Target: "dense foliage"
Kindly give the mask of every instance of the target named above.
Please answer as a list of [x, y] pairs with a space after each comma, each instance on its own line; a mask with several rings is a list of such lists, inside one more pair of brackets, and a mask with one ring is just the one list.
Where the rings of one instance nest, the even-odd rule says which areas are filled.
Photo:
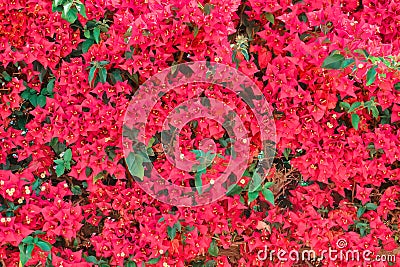
[[[198, 1], [112, 0], [1, 0], [0, 7], [0, 261], [4, 266], [148, 266], [272, 266], [317, 265], [315, 261], [279, 262], [277, 258], [261, 261], [257, 253], [266, 246], [269, 250], [312, 249], [319, 255], [323, 249], [336, 246], [339, 239], [347, 240], [347, 249], [370, 250], [376, 255], [399, 252], [400, 187], [399, 183], [400, 151], [400, 2], [396, 0], [331, 1], [299, 0]], [[156, 200], [142, 190], [136, 178], [149, 174], [135, 162], [134, 167], [124, 156], [121, 138], [125, 112], [139, 86], [159, 71], [177, 64], [200, 60], [221, 63], [238, 69], [254, 81], [262, 91], [272, 110], [276, 126], [276, 153], [273, 165], [264, 182], [254, 189], [250, 183], [260, 146], [259, 135], [251, 111], [240, 98], [218, 86], [208, 87], [201, 94], [230, 104], [251, 134], [251, 158], [246, 171], [226, 197], [208, 205], [197, 207], [175, 207]], [[177, 183], [185, 182], [196, 190], [199, 183], [208, 183], [225, 170], [227, 157], [235, 157], [231, 142], [221, 126], [215, 120], [197, 119], [184, 127], [181, 134], [184, 155], [195, 160], [202, 156], [200, 140], [210, 138], [215, 141], [216, 151], [224, 155], [215, 158], [211, 167], [199, 174], [178, 172], [164, 157], [159, 130], [172, 109], [193, 96], [188, 87], [178, 92], [165, 95], [153, 111], [148, 126], [149, 153], [154, 169]], [[328, 266], [360, 266], [358, 261], [343, 262], [326, 259], [319, 263]], [[370, 266], [386, 266], [387, 263], [373, 262]]]

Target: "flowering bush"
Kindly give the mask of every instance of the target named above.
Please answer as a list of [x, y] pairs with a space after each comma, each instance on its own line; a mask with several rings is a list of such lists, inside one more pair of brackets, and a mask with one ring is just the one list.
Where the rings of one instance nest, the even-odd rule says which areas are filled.
[[[347, 241], [346, 249], [370, 250], [374, 256], [399, 253], [400, 149], [400, 44], [400, 1], [363, 0], [319, 1], [302, 0], [194, 1], [38, 0], [1, 1], [0, 24], [0, 262], [5, 266], [272, 266], [340, 265], [360, 266], [356, 259], [347, 262], [325, 258], [320, 262], [271, 259], [261, 261], [258, 252], [266, 246], [270, 250], [313, 249], [319, 257], [324, 249], [337, 246], [339, 239]], [[141, 84], [169, 66], [177, 73], [185, 74], [179, 63], [205, 61], [228, 65], [244, 73], [259, 87], [268, 103], [276, 124], [276, 152], [270, 172], [254, 187], [254, 173], [260, 151], [260, 135], [251, 110], [241, 98], [220, 86], [204, 86], [201, 95], [224, 102], [234, 110], [249, 133], [250, 147], [248, 166], [243, 175], [234, 179], [225, 197], [208, 205], [192, 207], [171, 206], [148, 195], [140, 186], [140, 179], [152, 172], [158, 172], [171, 181], [199, 190], [199, 185], [208, 184], [224, 171], [229, 158], [240, 157], [219, 121], [195, 118], [179, 132], [182, 156], [194, 161], [206, 158], [201, 140], [211, 138], [220, 157], [212, 157], [213, 165], [200, 173], [182, 172], [167, 162], [160, 138], [164, 121], [172, 110], [184, 101], [196, 96], [191, 86], [164, 95], [153, 109], [146, 125], [148, 159], [155, 167], [151, 170], [146, 168], [147, 161], [124, 157], [122, 140], [125, 112]], [[369, 262], [370, 266], [387, 266], [382, 262]]]

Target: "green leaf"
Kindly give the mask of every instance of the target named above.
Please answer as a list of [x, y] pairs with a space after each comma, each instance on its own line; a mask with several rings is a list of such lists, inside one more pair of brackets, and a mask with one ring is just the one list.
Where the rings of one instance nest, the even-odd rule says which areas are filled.
[[82, 51], [83, 53], [87, 53], [90, 48], [94, 43], [94, 40], [90, 39], [85, 40], [82, 44]]
[[90, 30], [86, 29], [85, 28], [84, 33], [85, 38], [90, 39], [91, 35]]
[[65, 170], [65, 168], [64, 164], [59, 164], [61, 165], [57, 165], [56, 168], [56, 173], [57, 177], [59, 177], [64, 174]]
[[54, 5], [57, 6], [61, 5], [64, 1], [65, 0], [54, 0]]
[[170, 240], [173, 240], [176, 236], [176, 228], [174, 227], [167, 226], [167, 233]]
[[31, 257], [33, 249], [34, 249], [34, 245], [32, 244], [30, 244], [26, 245], [22, 243], [18, 245], [20, 252], [20, 261], [23, 267], [24, 265], [25, 267], [26, 262], [28, 262]]
[[231, 185], [227, 191], [226, 195], [228, 196], [232, 196], [240, 194], [243, 190], [243, 188], [242, 187], [237, 185], [238, 184], [235, 184]]
[[215, 239], [213, 239], [210, 244], [210, 247], [208, 249], [208, 253], [212, 256], [217, 257], [219, 253], [219, 249], [218, 247]]
[[31, 94], [29, 98], [29, 100], [34, 107], [35, 107], [39, 104], [37, 103], [38, 101], [38, 96], [35, 94]]
[[98, 264], [98, 261], [96, 257], [94, 256], [89, 256], [85, 257], [84, 255], [84, 257], [86, 261], [86, 262]]
[[30, 95], [30, 91], [31, 90], [28, 89], [24, 90], [21, 94], [21, 98], [26, 99], [24, 100], [29, 100], [31, 93]]
[[377, 66], [376, 64], [375, 66], [374, 66], [370, 69], [367, 71], [367, 77], [366, 86], [369, 86], [373, 84], [375, 80], [377, 75], [377, 70], [376, 72]]
[[32, 244], [34, 239], [32, 236], [28, 236], [24, 238], [21, 242], [27, 244]]
[[100, 68], [99, 71], [99, 78], [101, 83], [106, 83], [107, 75], [107, 70], [104, 68]]
[[62, 159], [58, 159], [54, 160], [54, 163], [58, 164], [56, 165], [64, 164], [64, 160]]
[[377, 205], [373, 203], [366, 203], [366, 205], [365, 206], [367, 210], [376, 210], [377, 209]]
[[254, 191], [256, 192], [248, 192], [248, 204], [249, 204], [255, 200], [259, 195], [259, 191]]
[[343, 55], [339, 54], [335, 54], [328, 56], [324, 61], [321, 68], [330, 69], [341, 69], [342, 67], [342, 65], [345, 59]]
[[374, 118], [378, 118], [379, 116], [379, 111], [376, 106], [372, 106], [371, 108], [372, 114]]
[[364, 49], [357, 49], [355, 50], [354, 51], [354, 52], [362, 55], [366, 57], [367, 59], [369, 57], [369, 53]]
[[63, 10], [64, 14], [68, 14], [68, 13], [71, 9], [73, 3], [71, 2], [69, 3], [68, 3], [63, 6]]
[[52, 95], [53, 93], [54, 85], [55, 83], [55, 79], [50, 79], [48, 83], [46, 88], [48, 93], [48, 94]]
[[357, 217], [360, 218], [364, 213], [366, 209], [366, 207], [365, 206], [361, 206], [363, 207], [358, 208], [357, 213]]
[[77, 15], [78, 11], [74, 8], [75, 9], [71, 9], [67, 12], [69, 13], [64, 13], [63, 11], [62, 18], [66, 20], [70, 23], [74, 23], [77, 19]]
[[274, 200], [274, 196], [271, 190], [267, 188], [263, 188], [262, 193], [265, 199], [273, 205], [275, 205]]
[[249, 61], [250, 57], [249, 59], [249, 55], [247, 51], [248, 50], [242, 49], [240, 51], [244, 57], [246, 61]]
[[283, 152], [283, 154], [286, 160], [290, 159], [289, 158], [289, 156], [292, 150], [289, 148], [285, 148]]
[[100, 28], [97, 27], [93, 29], [93, 32], [94, 38], [97, 44], [100, 42]]
[[340, 67], [345, 68], [347, 67], [355, 62], [355, 60], [351, 58], [347, 59], [346, 59], [342, 62], [342, 66]]
[[150, 260], [145, 263], [149, 264], [155, 264], [159, 262], [161, 258], [161, 256], [158, 256], [160, 257], [150, 259]]
[[137, 264], [133, 261], [127, 261], [124, 265], [124, 267], [137, 267]]
[[275, 20], [274, 15], [272, 13], [266, 12], [268, 13], [264, 13], [265, 17], [270, 23], [274, 24]]
[[400, 91], [400, 82], [397, 82], [394, 86], [394, 88], [396, 91]]
[[195, 186], [198, 192], [198, 194], [202, 194], [202, 180], [201, 177], [203, 176], [201, 175], [206, 173], [206, 170], [204, 169], [200, 169], [202, 170], [198, 170], [195, 175]]
[[5, 81], [9, 82], [9, 80], [10, 82], [12, 78], [11, 77], [5, 70], [4, 72], [3, 70], [2, 75]]
[[96, 67], [94, 66], [93, 65], [90, 69], [88, 78], [89, 80], [89, 84], [92, 84], [92, 82], [94, 78], [94, 74], [96, 70]]
[[358, 126], [359, 126], [360, 119], [359, 115], [358, 115], [354, 113], [351, 116], [351, 120], [353, 128], [357, 130], [358, 130]]
[[85, 18], [87, 18], [85, 5], [81, 3], [80, 5], [79, 3], [79, 13]]
[[359, 102], [354, 102], [351, 106], [349, 110], [348, 109], [348, 113], [350, 113], [354, 111], [361, 106], [361, 103]]
[[195, 25], [193, 31], [194, 38], [196, 38], [199, 32], [199, 29], [197, 25]]
[[82, 191], [79, 185], [75, 185], [71, 187], [71, 192], [75, 195], [82, 195]]
[[106, 171], [102, 171], [100, 172], [96, 175], [93, 177], [93, 183], [95, 184], [97, 181], [102, 179], [106, 176], [107, 172]]
[[141, 180], [143, 181], [144, 174], [143, 159], [140, 155], [136, 155], [132, 152], [131, 152], [126, 159], [126, 162], [129, 170], [132, 175], [137, 177]]
[[251, 181], [250, 179], [249, 187], [248, 191], [251, 192], [260, 191], [261, 187], [262, 180], [260, 176], [256, 171], [253, 175]]
[[275, 183], [273, 182], [266, 182], [263, 187], [264, 188], [269, 188]]
[[211, 9], [213, 8], [211, 4], [207, 3], [204, 5], [204, 9], [203, 9], [205, 14], [208, 15], [211, 13]]
[[340, 102], [339, 105], [341, 107], [345, 109], [345, 110], [349, 110], [350, 108], [350, 104], [346, 102]]
[[41, 250], [46, 251], [50, 251], [52, 246], [51, 245], [50, 243], [41, 239], [38, 239], [40, 240], [36, 242], [36, 244]]
[[44, 107], [46, 104], [46, 97], [43, 95], [39, 95], [37, 98], [37, 103], [40, 107]]
[[67, 149], [64, 153], [63, 157], [64, 161], [71, 161], [72, 157], [72, 153], [71, 149]]

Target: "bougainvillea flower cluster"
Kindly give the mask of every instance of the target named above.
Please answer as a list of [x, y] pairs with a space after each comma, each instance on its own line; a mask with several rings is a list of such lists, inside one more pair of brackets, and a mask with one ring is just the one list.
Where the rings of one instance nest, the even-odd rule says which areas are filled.
[[[396, 0], [332, 0], [328, 1], [294, 0], [187, 0], [183, 1], [135, 0], [0, 0], [0, 263], [5, 266], [330, 266], [397, 266], [400, 261], [400, 184], [400, 2]], [[276, 151], [270, 171], [257, 178], [255, 168], [262, 157], [260, 135], [251, 105], [221, 85], [203, 87], [201, 97], [218, 100], [233, 109], [248, 133], [249, 147], [247, 166], [242, 176], [234, 177], [224, 197], [213, 203], [196, 207], [172, 206], [149, 195], [140, 187], [140, 178], [156, 171], [170, 183], [183, 184], [197, 192], [200, 184], [212, 184], [226, 169], [230, 158], [241, 157], [221, 122], [203, 117], [193, 119], [178, 132], [180, 150], [173, 155], [202, 163], [203, 159], [213, 162], [200, 172], [182, 172], [167, 160], [161, 138], [165, 121], [175, 107], [193, 97], [197, 87], [187, 86], [163, 95], [152, 110], [146, 126], [146, 151], [153, 170], [143, 158], [125, 156], [122, 139], [126, 112], [140, 86], [150, 78], [170, 67], [179, 76], [188, 71], [179, 64], [197, 61], [222, 64], [235, 68], [254, 82], [264, 95], [276, 124]], [[387, 261], [361, 262], [355, 259], [318, 258], [329, 248], [372, 252], [371, 257], [395, 255]], [[276, 257], [260, 258], [258, 253], [266, 248], [270, 251], [314, 250], [316, 258], [282, 261]], [[207, 137], [216, 153], [209, 159]], [[155, 190], [163, 195], [162, 185]], [[235, 121], [226, 117], [225, 122]]]

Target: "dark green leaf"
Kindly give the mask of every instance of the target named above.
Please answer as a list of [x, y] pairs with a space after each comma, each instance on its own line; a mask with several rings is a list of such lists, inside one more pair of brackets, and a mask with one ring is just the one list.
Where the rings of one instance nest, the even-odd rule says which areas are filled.
[[204, 6], [204, 12], [207, 16], [208, 15], [211, 13], [212, 5], [208, 3], [207, 2]]
[[365, 207], [367, 208], [365, 209], [372, 210], [376, 210], [377, 209], [377, 205], [373, 203], [366, 203]]
[[35, 107], [39, 104], [37, 103], [38, 101], [38, 96], [35, 94], [31, 94], [29, 98], [29, 100], [34, 107]]
[[394, 85], [394, 89], [398, 91], [400, 91], [400, 82], [398, 82]]
[[360, 218], [364, 213], [366, 209], [367, 208], [363, 206], [359, 208], [358, 207], [357, 213], [357, 217]]
[[100, 68], [99, 71], [99, 78], [101, 83], [105, 83], [107, 78], [107, 70], [104, 68]]
[[12, 78], [11, 77], [5, 70], [4, 72], [3, 70], [2, 75], [5, 81], [9, 82], [9, 80], [10, 82]]
[[176, 234], [176, 228], [174, 227], [167, 226], [167, 233], [170, 240], [173, 240], [175, 238]]
[[357, 130], [358, 130], [358, 126], [359, 126], [360, 119], [359, 115], [358, 115], [354, 113], [351, 116], [351, 120], [353, 128]]
[[289, 158], [289, 156], [292, 150], [289, 148], [285, 148], [283, 152], [283, 154], [286, 160], [290, 159]]
[[210, 244], [210, 248], [209, 246], [208, 253], [212, 256], [217, 257], [219, 253], [219, 249], [218, 247], [215, 239], [214, 238]]
[[42, 95], [39, 95], [37, 98], [37, 103], [40, 107], [44, 107], [46, 104], [46, 97]]
[[137, 264], [133, 261], [127, 261], [124, 265], [124, 267], [137, 267]]
[[86, 261], [86, 262], [93, 263], [97, 264], [98, 263], [98, 259], [97, 261], [96, 257], [92, 256], [86, 256], [88, 257], [84, 257]]
[[150, 259], [150, 260], [145, 263], [149, 264], [155, 264], [159, 262], [161, 258], [161, 256], [158, 256], [160, 257]]
[[79, 185], [75, 185], [71, 187], [71, 192], [75, 195], [82, 195], [82, 191]]
[[357, 49], [355, 50], [354, 51], [354, 52], [362, 55], [366, 57], [367, 59], [369, 57], [369, 53], [364, 49]]
[[210, 260], [205, 263], [205, 267], [213, 267], [217, 266], [216, 262], [214, 260]]
[[330, 69], [341, 69], [342, 67], [342, 65], [345, 59], [343, 55], [339, 54], [335, 54], [328, 56], [324, 61], [321, 68]]
[[198, 34], [199, 30], [198, 26], [196, 25], [195, 25], [193, 30], [194, 38], [196, 38]]
[[89, 80], [89, 84], [92, 84], [92, 82], [94, 78], [94, 74], [96, 70], [96, 67], [94, 66], [93, 65], [90, 69], [88, 78]]
[[55, 80], [56, 79], [50, 79], [48, 83], [46, 88], [48, 93], [48, 94], [52, 95], [53, 93], [54, 86]]
[[366, 86], [369, 86], [373, 84], [375, 80], [377, 75], [377, 70], [376, 72], [377, 67], [376, 65], [374, 66], [370, 69], [367, 71], [367, 75]]
[[94, 43], [94, 40], [92, 39], [89, 39], [85, 40], [82, 44], [82, 51], [83, 53], [87, 53], [90, 48]]

